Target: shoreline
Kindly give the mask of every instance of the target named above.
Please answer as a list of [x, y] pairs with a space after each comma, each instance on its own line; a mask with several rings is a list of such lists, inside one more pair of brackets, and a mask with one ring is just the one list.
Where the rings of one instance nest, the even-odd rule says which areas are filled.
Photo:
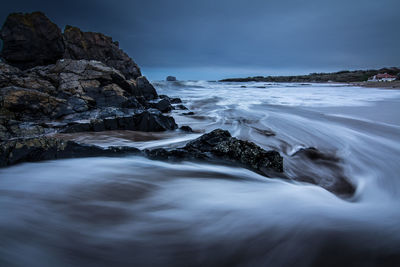
[[390, 89], [400, 89], [400, 81], [394, 81], [390, 82], [364, 82], [348, 83], [353, 86], [358, 86], [367, 88], [371, 88]]

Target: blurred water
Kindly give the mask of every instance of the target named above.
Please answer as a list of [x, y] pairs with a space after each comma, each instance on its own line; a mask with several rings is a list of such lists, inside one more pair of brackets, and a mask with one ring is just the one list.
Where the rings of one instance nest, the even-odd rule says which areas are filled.
[[[346, 85], [318, 84], [223, 83], [199, 81], [183, 82], [156, 82], [157, 92], [181, 98], [194, 115], [186, 116], [177, 110], [172, 113], [178, 124], [191, 126], [196, 132], [192, 134], [177, 131], [164, 133], [112, 132], [70, 135], [74, 140], [102, 145], [131, 145], [141, 148], [179, 146], [205, 132], [218, 128], [226, 129], [239, 138], [252, 141], [265, 148], [279, 149], [285, 160], [285, 171], [289, 176], [301, 172], [322, 176], [343, 175], [357, 185], [356, 195], [349, 199], [342, 199], [317, 186], [273, 178], [266, 178], [243, 168], [194, 162], [171, 163], [151, 160], [139, 157], [73, 159], [23, 164], [0, 170], [0, 266], [113, 266], [117, 265], [152, 266], [400, 266], [400, 91], [352, 87]], [[341, 160], [332, 168], [291, 156], [299, 149], [312, 146]]]

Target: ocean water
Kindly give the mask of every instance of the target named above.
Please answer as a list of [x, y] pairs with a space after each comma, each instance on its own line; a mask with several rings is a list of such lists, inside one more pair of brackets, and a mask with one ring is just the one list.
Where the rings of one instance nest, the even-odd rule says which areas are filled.
[[[290, 177], [300, 173], [333, 179], [340, 175], [351, 181], [357, 188], [354, 196], [347, 198], [337, 196], [315, 185], [276, 178], [266, 178], [244, 168], [198, 162], [167, 162], [150, 160], [139, 156], [84, 158], [21, 164], [0, 170], [0, 266], [400, 266], [400, 91], [354, 87], [338, 84], [230, 83], [199, 81], [180, 82], [154, 82], [158, 93], [180, 98], [194, 115], [183, 115], [186, 111], [174, 110], [172, 114], [179, 125], [190, 125], [196, 132], [143, 133], [128, 131], [116, 131], [99, 133], [73, 134], [68, 137], [81, 142], [104, 146], [115, 145], [127, 145], [141, 148], [178, 147], [206, 132], [219, 128], [229, 130], [233, 136], [254, 142], [265, 149], [277, 149], [284, 158], [284, 171]], [[338, 159], [338, 164], [322, 165], [293, 155], [298, 149], [313, 147]]]

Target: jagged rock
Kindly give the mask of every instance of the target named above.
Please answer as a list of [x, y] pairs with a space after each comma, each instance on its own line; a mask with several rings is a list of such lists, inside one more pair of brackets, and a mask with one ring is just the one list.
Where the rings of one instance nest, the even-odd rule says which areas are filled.
[[0, 88], [0, 116], [10, 119], [27, 120], [34, 118], [38, 119], [43, 117], [50, 118], [56, 118], [61, 109], [66, 106], [66, 100], [56, 98], [35, 90], [16, 87], [6, 87], [4, 88]]
[[46, 133], [46, 129], [42, 127], [42, 126], [35, 123], [15, 121], [16, 120], [0, 120], [0, 141], [4, 141], [9, 139], [12, 138], [33, 137], [44, 134]]
[[177, 80], [176, 77], [172, 76], [167, 76], [166, 79], [166, 81], [176, 81]]
[[8, 63], [21, 69], [27, 69], [35, 66], [53, 64], [59, 59], [63, 57], [64, 51], [64, 44], [61, 32], [57, 25], [53, 24], [42, 12], [35, 12], [30, 14], [13, 13], [8, 16], [0, 32], [0, 37], [3, 41], [3, 45], [2, 56]]
[[22, 13], [13, 13], [8, 16], [0, 32], [0, 38], [4, 41], [2, 57], [11, 65], [24, 69], [32, 68], [32, 67], [52, 64], [62, 58], [79, 60], [81, 59], [101, 61], [109, 66], [119, 70], [124, 75], [126, 79], [135, 79], [141, 75], [140, 69], [132, 59], [124, 52], [119, 47], [118, 42], [113, 42], [112, 38], [100, 33], [88, 32], [83, 32], [78, 28], [70, 26], [66, 26], [63, 35], [56, 24], [52, 23], [43, 13], [38, 12], [24, 14]]
[[277, 151], [267, 151], [259, 147], [251, 142], [239, 140], [231, 136], [228, 131], [217, 129], [190, 142], [183, 148], [168, 150], [163, 149], [147, 150], [146, 153], [150, 158], [159, 159], [216, 159], [231, 162], [238, 163], [244, 166], [263, 173], [265, 174], [277, 172], [283, 172], [283, 159]]
[[142, 96], [147, 100], [155, 99], [158, 98], [158, 95], [155, 89], [152, 84], [148, 81], [146, 77], [142, 76], [136, 79], [137, 94], [139, 94], [136, 96]]
[[132, 153], [137, 153], [141, 151], [132, 147], [112, 147], [104, 149], [100, 147], [88, 145], [84, 145], [71, 141], [65, 141], [60, 139], [45, 137], [36, 138], [13, 140], [0, 143], [0, 167], [4, 167], [22, 162], [29, 162], [54, 159], [99, 156], [111, 156]]
[[132, 59], [124, 52], [119, 47], [118, 42], [113, 42], [112, 38], [100, 33], [88, 32], [82, 32], [78, 27], [66, 26], [64, 31], [65, 51], [64, 58], [74, 59], [79, 60], [79, 59], [96, 60], [103, 62], [109, 66], [119, 70], [124, 75], [126, 79], [135, 79], [141, 75], [140, 69]]
[[167, 99], [163, 99], [153, 105], [153, 107], [159, 110], [164, 113], [169, 112], [173, 109], [172, 105], [170, 103]]

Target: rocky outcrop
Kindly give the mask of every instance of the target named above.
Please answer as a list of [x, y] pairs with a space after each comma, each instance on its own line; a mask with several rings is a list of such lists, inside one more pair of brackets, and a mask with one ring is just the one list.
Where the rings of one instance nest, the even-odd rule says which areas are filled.
[[65, 48], [61, 31], [56, 24], [52, 23], [42, 12], [35, 12], [30, 14], [14, 13], [8, 16], [0, 32], [0, 37], [3, 41], [3, 45], [2, 56], [8, 63], [21, 69], [27, 69], [35, 66], [52, 64], [63, 57]]
[[141, 75], [140, 69], [132, 59], [124, 52], [119, 47], [118, 42], [114, 42], [112, 38], [100, 33], [88, 32], [82, 32], [78, 27], [66, 26], [63, 35], [65, 43], [65, 49], [64, 58], [78, 60], [82, 59], [91, 60], [97, 60], [102, 62], [109, 66], [119, 70], [124, 75], [126, 79], [135, 79]]
[[3, 167], [16, 164], [22, 162], [30, 162], [66, 158], [86, 157], [101, 156], [111, 156], [125, 154], [132, 154], [140, 152], [138, 149], [131, 147], [117, 147], [103, 148], [95, 146], [78, 144], [79, 143], [53, 138], [43, 137], [36, 138], [13, 140], [0, 143], [0, 167]]
[[123, 74], [125, 79], [135, 79], [141, 76], [140, 68], [137, 65], [128, 55], [119, 48], [118, 42], [114, 42], [112, 38], [100, 33], [88, 32], [82, 32], [78, 27], [66, 26], [63, 34], [57, 25], [52, 22], [41, 12], [25, 13], [13, 13], [8, 16], [0, 32], [0, 37], [3, 41], [3, 49], [1, 54], [8, 64], [15, 66], [23, 70], [38, 66], [42, 66], [53, 64], [59, 59], [88, 60], [96, 60], [102, 62], [108, 66], [118, 70]]
[[[118, 130], [163, 131], [176, 129], [177, 125], [172, 117], [168, 117], [155, 110], [146, 110], [152, 107], [164, 112], [170, 111], [172, 107], [168, 100], [164, 99], [154, 103], [149, 103], [147, 99], [152, 99], [158, 96], [154, 88], [145, 77], [138, 77], [136, 81], [126, 80], [119, 71], [98, 61], [62, 59], [51, 65], [36, 67], [28, 70], [22, 71], [4, 63], [0, 63], [0, 118], [25, 122], [47, 122], [53, 120], [63, 120], [66, 128], [58, 129], [69, 132], [83, 131]], [[105, 120], [109, 123], [115, 121], [113, 128], [107, 125], [100, 127], [98, 121]], [[81, 122], [82, 120], [97, 121], [95, 126], [89, 123]], [[128, 126], [122, 121], [126, 121], [128, 116], [132, 119]], [[14, 136], [12, 131], [10, 136]]]
[[190, 142], [185, 146], [181, 148], [169, 150], [161, 148], [160, 149], [148, 150], [146, 152], [149, 157], [154, 159], [183, 160], [191, 159], [202, 160], [212, 160], [229, 162], [237, 164], [262, 173], [266, 175], [283, 172], [283, 159], [277, 151], [267, 151], [259, 147], [251, 142], [240, 140], [231, 136], [228, 131], [217, 129]]
[[57, 117], [61, 110], [66, 107], [67, 104], [65, 100], [53, 97], [45, 93], [40, 92], [36, 90], [14, 87], [7, 87], [3, 88], [0, 88], [0, 116], [5, 117], [9, 119], [13, 119], [25, 121], [29, 120], [33, 118], [38, 119], [45, 117], [52, 118]]

